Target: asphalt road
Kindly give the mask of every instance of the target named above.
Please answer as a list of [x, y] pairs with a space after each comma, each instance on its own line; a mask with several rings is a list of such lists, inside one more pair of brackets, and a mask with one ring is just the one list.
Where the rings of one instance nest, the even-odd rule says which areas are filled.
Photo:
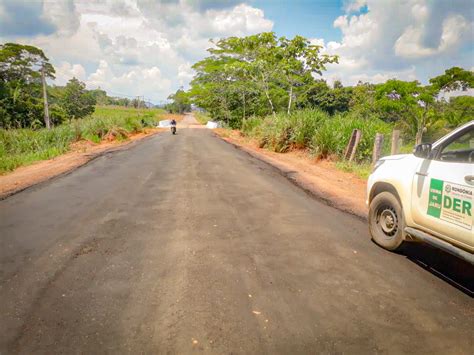
[[[413, 249], [409, 257], [384, 251], [370, 242], [365, 222], [323, 204], [292, 184], [271, 167], [252, 158], [202, 129], [178, 129], [178, 135], [160, 134], [122, 151], [107, 154], [70, 174], [29, 189], [0, 202], [0, 353], [190, 353], [194, 352], [247, 354], [278, 353], [416, 353], [469, 354], [473, 350], [474, 302], [463, 287], [471, 286], [473, 271], [467, 264], [447, 258], [451, 271], [463, 286], [435, 272], [416, 258], [426, 252]], [[438, 253], [423, 259], [436, 263]]]

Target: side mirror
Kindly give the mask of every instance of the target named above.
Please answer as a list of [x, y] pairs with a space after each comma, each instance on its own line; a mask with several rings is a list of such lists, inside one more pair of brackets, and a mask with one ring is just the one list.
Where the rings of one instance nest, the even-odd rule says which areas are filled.
[[413, 151], [413, 154], [417, 157], [425, 159], [427, 159], [430, 155], [432, 147], [432, 145], [428, 143], [424, 143], [422, 144], [416, 145]]

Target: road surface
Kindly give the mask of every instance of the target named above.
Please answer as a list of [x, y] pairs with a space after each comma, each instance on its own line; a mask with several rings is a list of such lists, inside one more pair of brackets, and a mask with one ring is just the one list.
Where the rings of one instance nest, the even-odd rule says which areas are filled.
[[277, 353], [287, 354], [306, 353], [469, 353], [473, 350], [474, 301], [463, 287], [472, 285], [470, 266], [447, 257], [454, 275], [460, 274], [461, 286], [425, 268], [413, 258], [384, 251], [369, 241], [366, 223], [316, 200], [284, 178], [275, 170], [215, 137], [206, 129], [178, 129], [178, 135], [160, 134], [122, 151], [107, 154], [70, 174], [29, 189], [0, 202], [0, 312], [0, 353], [225, 353], [248, 354]]

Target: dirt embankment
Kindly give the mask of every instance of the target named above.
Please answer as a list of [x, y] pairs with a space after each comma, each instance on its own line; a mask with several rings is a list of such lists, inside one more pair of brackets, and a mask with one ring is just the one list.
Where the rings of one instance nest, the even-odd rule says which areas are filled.
[[308, 192], [332, 206], [350, 213], [364, 219], [367, 217], [368, 209], [365, 202], [366, 196], [366, 181], [353, 174], [341, 171], [336, 168], [332, 162], [312, 159], [308, 152], [303, 150], [291, 151], [287, 153], [276, 153], [265, 149], [259, 148], [256, 142], [243, 136], [239, 131], [232, 131], [224, 129], [217, 129], [213, 131], [224, 140], [249, 154], [274, 166], [284, 175], [292, 181], [303, 188]]
[[88, 141], [82, 141], [76, 142], [71, 145], [71, 151], [67, 153], [51, 159], [37, 162], [26, 166], [20, 167], [11, 172], [4, 175], [0, 175], [0, 200], [33, 185], [43, 182], [56, 176], [69, 172], [106, 152], [123, 148], [125, 146], [165, 130], [160, 128], [148, 128], [143, 132], [132, 135], [130, 135], [126, 141], [121, 141], [115, 140], [115, 136], [111, 135], [98, 144]]

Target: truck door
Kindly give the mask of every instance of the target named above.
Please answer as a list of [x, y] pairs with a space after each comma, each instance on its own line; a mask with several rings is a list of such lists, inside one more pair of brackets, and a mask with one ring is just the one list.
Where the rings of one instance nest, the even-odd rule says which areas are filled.
[[414, 222], [422, 229], [449, 241], [455, 241], [470, 249], [474, 249], [473, 216], [474, 164], [474, 125], [470, 125], [438, 146], [434, 148], [431, 158], [422, 160], [414, 177], [412, 195], [412, 212]]

